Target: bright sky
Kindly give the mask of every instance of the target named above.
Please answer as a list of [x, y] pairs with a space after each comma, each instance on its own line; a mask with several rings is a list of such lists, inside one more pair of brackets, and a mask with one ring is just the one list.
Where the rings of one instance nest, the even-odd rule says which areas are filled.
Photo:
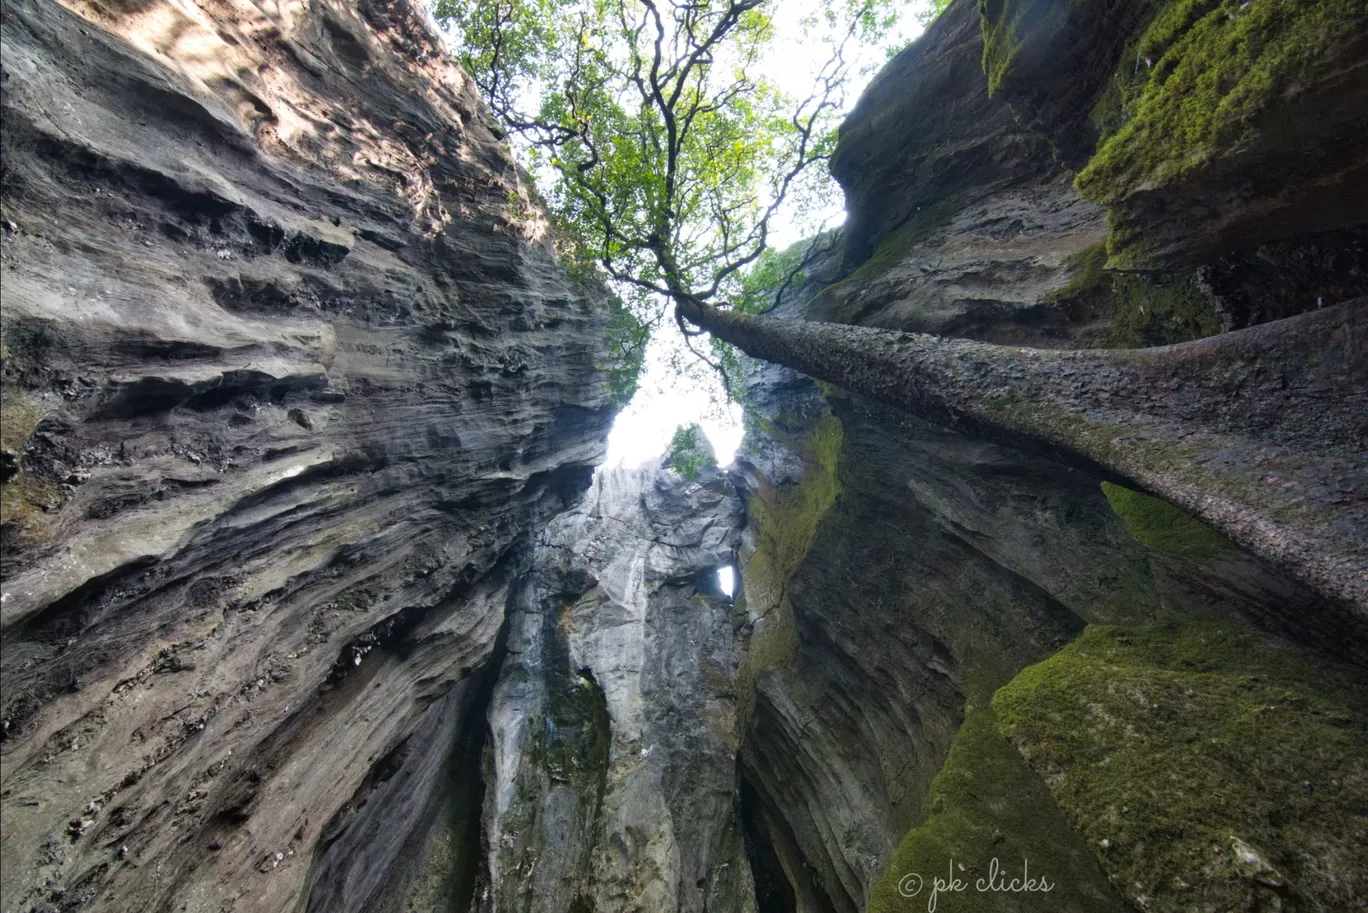
[[[703, 427], [723, 467], [731, 463], [742, 439], [741, 410], [734, 404], [724, 409], [718, 405], [724, 398], [720, 383], [712, 372], [700, 372], [697, 378], [681, 377], [670, 368], [671, 354], [682, 349], [682, 337], [667, 324], [651, 338], [636, 396], [617, 417], [608, 442], [607, 465], [636, 466], [663, 455], [677, 426], [697, 422]], [[793, 51], [802, 44], [798, 25], [803, 15], [821, 10], [824, 4], [810, 0], [780, 0], [775, 16], [779, 35], [766, 67], [769, 76], [792, 95], [805, 98], [823, 59]], [[819, 228], [839, 225], [845, 219], [837, 190], [830, 210], [800, 224], [782, 210], [771, 224], [770, 242], [778, 250], [814, 234]], [[914, 14], [925, 5], [923, 0], [911, 0], [889, 43], [900, 49], [923, 31]], [[876, 69], [856, 78], [847, 93], [847, 109], [853, 106]], [[886, 56], [881, 49], [865, 49], [860, 62], [877, 66]], [[694, 343], [702, 351], [708, 351], [706, 336]]]

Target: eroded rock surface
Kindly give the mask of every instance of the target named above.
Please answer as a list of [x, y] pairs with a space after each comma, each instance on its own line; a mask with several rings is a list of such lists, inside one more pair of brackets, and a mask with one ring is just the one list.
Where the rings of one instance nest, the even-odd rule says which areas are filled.
[[603, 470], [578, 508], [554, 520], [529, 556], [530, 570], [512, 605], [508, 651], [488, 714], [493, 735], [484, 828], [488, 855], [487, 881], [476, 909], [495, 911], [754, 911], [756, 901], [739, 818], [735, 678], [743, 641], [734, 630], [732, 601], [719, 588], [717, 570], [733, 564], [743, 525], [743, 503], [729, 477], [707, 468], [691, 483], [670, 469]]
[[[418, 789], [448, 768], [468, 720], [484, 731], [478, 674], [495, 650], [517, 550], [583, 487], [602, 453], [610, 413], [598, 363], [608, 309], [601, 293], [571, 281], [528, 211], [514, 165], [471, 86], [409, 3], [59, 3], [38, 0], [4, 3], [4, 381], [3, 910], [302, 910], [315, 876], [345, 878], [350, 907], [316, 900], [316, 910], [363, 909], [406, 840], [437, 813], [441, 795], [409, 795], [379, 824], [365, 816], [395, 783]], [[343, 872], [327, 854], [328, 845], [359, 847]]]
[[[1098, 487], [1097, 480], [1046, 458], [920, 422], [774, 366], [754, 365], [747, 389], [747, 436], [741, 462], [752, 489], [742, 578], [754, 631], [742, 673], [744, 783], [752, 825], [774, 849], [756, 862], [762, 909], [884, 912], [925, 910], [927, 898], [899, 894], [902, 876], [944, 871], [951, 858], [974, 878], [986, 875], [991, 856], [1043, 865], [1057, 886], [1051, 895], [941, 895], [940, 906], [951, 911], [1126, 910], [1165, 893], [1165, 909], [1182, 909], [1182, 897], [1224, 892], [1193, 863], [1182, 867], [1187, 889], [1159, 886], [1161, 862], [1138, 882], [1133, 873], [1159, 858], [1140, 845], [1109, 852], [1112, 822], [1129, 814], [1124, 802], [1100, 810], [1061, 790], [1056, 771], [1007, 740], [989, 698], [1009, 681], [1040, 682], [1031, 672], [1087, 626], [1127, 624], [1162, 643], [1179, 641], [1164, 619], [1198, 617], [1236, 621], [1252, 642], [1293, 653], [1289, 641], [1350, 659], [1363, 654], [1363, 625], [1337, 601], [1280, 572], [1173, 508]], [[1096, 3], [1087, 16], [1035, 16], [1017, 65], [1031, 75], [990, 98], [978, 15], [1016, 14], [1042, 4], [956, 2], [876, 79], [845, 126], [833, 169], [847, 192], [847, 235], [775, 313], [1040, 348], [1136, 347], [1192, 339], [1361, 296], [1358, 227], [1330, 234], [1304, 222], [1269, 223], [1238, 241], [1225, 227], [1264, 204], [1197, 212], [1178, 191], [1169, 219], [1146, 224], [1158, 244], [1180, 253], [1144, 275], [1104, 269], [1110, 227], [1101, 208], [1078, 195], [1071, 170], [1092, 155], [1096, 133], [1086, 114], [1105, 86], [1076, 84], [1094, 70], [1104, 79], [1138, 13]], [[1352, 815], [1308, 836], [1342, 867], [1344, 835], [1363, 823]], [[1182, 793], [1153, 780], [1154, 811], [1169, 824], [1184, 815]], [[1345, 889], [1309, 878], [1295, 890], [1328, 910], [1343, 902]], [[1364, 495], [1355, 469], [1326, 495], [1328, 504], [1353, 505]], [[1258, 746], [1221, 745], [1234, 771], [1260, 769]], [[1192, 826], [1250, 831], [1240, 809], [1225, 809]], [[1347, 728], [1334, 763], [1357, 770], [1360, 734]], [[1310, 212], [1327, 183], [1282, 189]], [[1259, 848], [1287, 868], [1290, 849], [1260, 835]], [[1341, 445], [1347, 467], [1363, 452], [1350, 431]], [[1363, 392], [1353, 380], [1332, 395], [1349, 404]], [[1178, 748], [1163, 763], [1202, 766]], [[1244, 879], [1249, 895], [1269, 904], [1269, 890]], [[1225, 843], [1200, 858], [1225, 862], [1232, 850]], [[1228, 397], [1213, 395], [1204, 407], [1220, 413]], [[1099, 38], [1085, 29], [1089, 16], [1104, 24]], [[1277, 484], [1306, 485], [1278, 472]]]

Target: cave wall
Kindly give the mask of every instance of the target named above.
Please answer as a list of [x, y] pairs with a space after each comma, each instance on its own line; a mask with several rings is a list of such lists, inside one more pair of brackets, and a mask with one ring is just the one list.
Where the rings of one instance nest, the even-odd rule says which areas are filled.
[[[505, 143], [421, 12], [407, 2], [5, 2], [3, 14], [3, 489], [3, 910], [366, 910], [424, 830], [451, 813], [451, 793], [429, 785], [480, 772], [484, 713], [518, 553], [582, 489], [603, 453], [611, 412], [601, 376], [608, 299], [560, 268]], [[470, 853], [454, 865], [453, 880], [474, 877]]]

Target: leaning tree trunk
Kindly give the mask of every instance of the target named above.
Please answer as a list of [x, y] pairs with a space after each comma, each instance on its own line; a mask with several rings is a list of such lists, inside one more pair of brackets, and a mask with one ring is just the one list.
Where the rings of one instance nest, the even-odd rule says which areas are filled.
[[1368, 622], [1368, 315], [1368, 298], [1189, 343], [1139, 350], [1037, 350], [846, 325], [750, 316], [685, 302], [680, 311], [689, 320], [757, 358], [779, 363], [953, 428], [1046, 452], [1058, 459], [1162, 497], [1192, 513], [1344, 607], [1361, 631]]

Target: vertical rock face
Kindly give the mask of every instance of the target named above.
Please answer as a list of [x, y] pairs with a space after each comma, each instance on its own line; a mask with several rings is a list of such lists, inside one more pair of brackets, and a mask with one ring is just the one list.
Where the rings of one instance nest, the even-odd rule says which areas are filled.
[[[777, 851], [775, 881], [786, 883], [792, 904], [777, 909], [862, 911], [904, 832], [926, 819], [924, 802], [966, 715], [984, 710], [993, 692], [1027, 664], [1042, 660], [1077, 636], [1085, 622], [1144, 621], [1157, 613], [1159, 600], [1143, 549], [1130, 538], [1093, 481], [1042, 459], [965, 437], [834, 391], [823, 394], [812, 382], [781, 368], [757, 365], [746, 394], [753, 421], [740, 462], [753, 487], [749, 544], [742, 567], [747, 609], [753, 624], [746, 670], [754, 684], [753, 708], [743, 745], [743, 774], [762, 814], [757, 829]], [[1085, 853], [1080, 877], [1101, 880]]]
[[[568, 503], [602, 455], [610, 410], [598, 373], [607, 305], [602, 292], [576, 284], [561, 267], [474, 90], [409, 3], [4, 2], [3, 332], [4, 336], [3, 847], [2, 910], [303, 910], [317, 910], [374, 909], [409, 840], [451, 810], [457, 792], [431, 786], [479, 771], [482, 704], [519, 546]], [[473, 874], [473, 858], [452, 864], [454, 882]]]
[[755, 895], [743, 842], [737, 791], [737, 740], [734, 685], [739, 655], [731, 601], [719, 588], [717, 570], [732, 565], [743, 525], [742, 502], [729, 478], [711, 469], [687, 483], [675, 471], [649, 468], [603, 471], [577, 509], [554, 520], [526, 560], [531, 568], [512, 604], [508, 651], [488, 712], [493, 736], [484, 818], [489, 866], [476, 909], [495, 911], [754, 911]]
[[[1209, 799], [1195, 815], [1184, 804], [1203, 778], [1266, 778], [1293, 788], [1319, 769], [1220, 734], [1210, 754], [1152, 741], [1144, 800], [1101, 773], [1108, 760], [1086, 746], [1157, 724], [1146, 714], [1100, 719], [1113, 663], [1146, 667], [1123, 691], [1155, 712], [1168, 676], [1199, 665], [1213, 676], [1184, 694], [1182, 714], [1238, 702], [1227, 691], [1252, 665], [1221, 645], [1242, 639], [1288, 657], [1266, 674], [1339, 720], [1331, 737], [1312, 722], [1289, 723], [1288, 741], [1322, 741], [1344, 771], [1358, 771], [1368, 753], [1368, 720], [1344, 709], [1362, 698], [1361, 673], [1342, 673], [1324, 654], [1346, 655], [1334, 606], [1171, 507], [1026, 454], [916, 421], [774, 366], [753, 365], [746, 392], [748, 430], [739, 463], [751, 489], [743, 574], [751, 635], [741, 674], [743, 788], [751, 827], [772, 850], [756, 857], [761, 909], [887, 913], [927, 909], [928, 898], [899, 893], [902, 876], [942, 873], [952, 857], [974, 884], [995, 857], [1046, 875], [1055, 886], [1050, 895], [943, 893], [939, 908], [955, 911], [1181, 909], [1198, 896], [1279, 907], [1232, 846], [1231, 833], [1269, 870], [1302, 871], [1289, 895], [1308, 909], [1335, 909], [1365, 886], [1306, 873], [1296, 839], [1275, 836], [1241, 803]], [[1088, 160], [1096, 135], [1087, 110], [1106, 87], [1116, 55], [1145, 17], [1115, 4], [1055, 5], [1049, 17], [1025, 14], [1048, 4], [956, 2], [877, 77], [843, 128], [832, 170], [847, 191], [848, 226], [777, 313], [1036, 347], [1142, 346], [1191, 338], [1361, 295], [1360, 226], [1335, 235], [1309, 235], [1306, 222], [1265, 225], [1276, 240], [1234, 252], [1220, 212], [1184, 208], [1181, 233], [1152, 223], [1162, 245], [1189, 249], [1144, 276], [1103, 270], [1110, 229], [1104, 209], [1080, 196], [1068, 167]], [[1344, 874], [1363, 815], [1305, 811], [1299, 799], [1279, 808], [1318, 850], [1318, 864]], [[1023, 670], [1057, 653], [1085, 629], [1118, 651], [1085, 677], [1051, 679], [1063, 663]], [[1292, 205], [1313, 208], [1324, 187], [1345, 180], [1337, 163], [1321, 180], [1284, 188]], [[1166, 827], [1194, 835], [1186, 862], [1154, 850]], [[1021, 52], [1012, 67], [995, 73], [983, 38]], [[1345, 809], [1358, 802], [1357, 774], [1346, 774], [1337, 801]], [[1140, 642], [1163, 644], [1144, 656], [1124, 652]], [[1327, 80], [1353, 69], [1337, 56]], [[1287, 639], [1320, 650], [1307, 660]], [[1257, 142], [1240, 153], [1264, 162]], [[1238, 196], [1238, 177], [1217, 190]], [[1054, 754], [1060, 738], [1076, 753]], [[1183, 189], [1171, 214], [1189, 205]]]
[[954, 208], [1035, 175], [1052, 171], [1049, 143], [1014, 121], [1010, 107], [983, 92], [982, 48], [978, 10], [973, 2], [956, 2], [937, 18], [925, 35], [898, 54], [877, 74], [842, 127], [831, 170], [847, 191], [846, 264], [852, 268], [860, 265], [900, 228], [909, 223], [934, 224], [944, 219]]

